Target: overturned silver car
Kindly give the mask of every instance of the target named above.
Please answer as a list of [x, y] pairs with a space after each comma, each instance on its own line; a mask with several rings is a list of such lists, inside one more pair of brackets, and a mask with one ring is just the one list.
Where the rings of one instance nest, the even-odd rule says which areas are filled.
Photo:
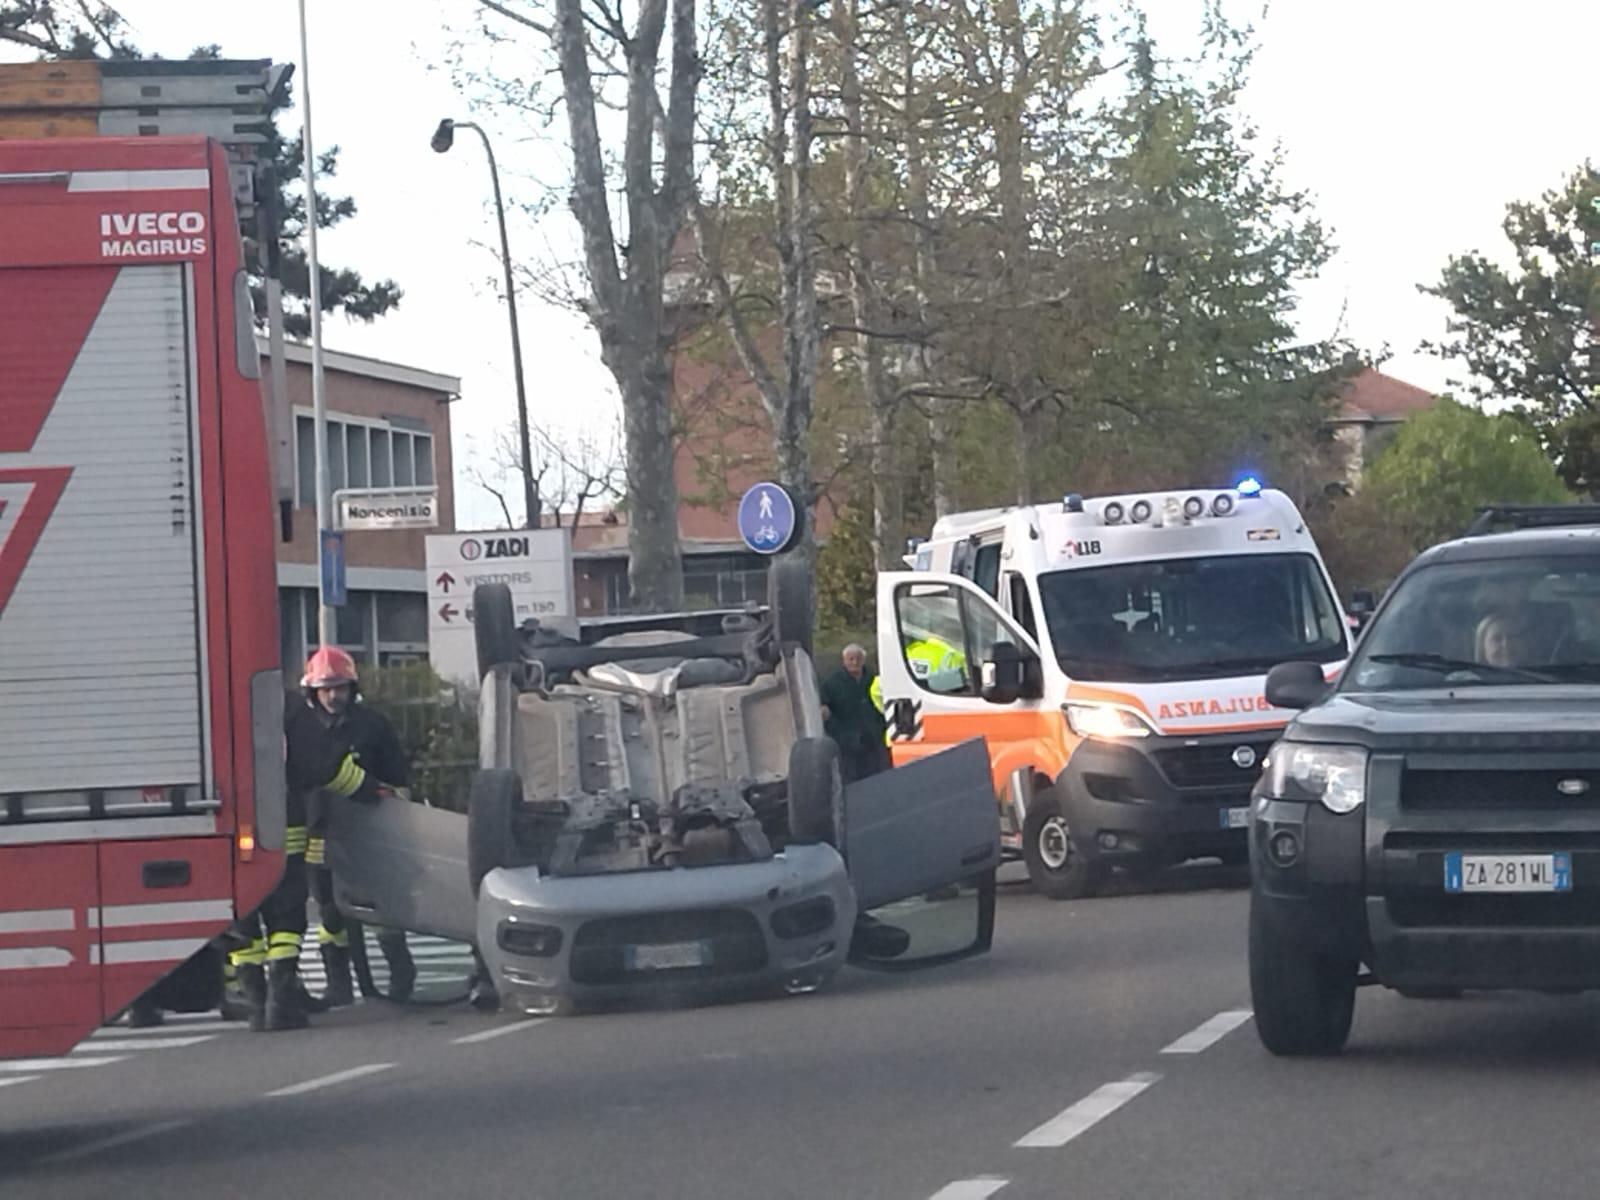
[[846, 962], [900, 971], [986, 951], [992, 934], [999, 831], [986, 749], [979, 739], [845, 787], [836, 746], [824, 735], [815, 673], [807, 648], [809, 621], [783, 563], [774, 567], [771, 603], [760, 611], [668, 615], [587, 623], [575, 638], [512, 620], [511, 598], [502, 585], [480, 586], [473, 601], [481, 672], [480, 757], [467, 815], [401, 803], [340, 807], [330, 845], [339, 904], [359, 920], [475, 943], [504, 998], [524, 1011], [547, 1013], [637, 996], [812, 991], [828, 982]]

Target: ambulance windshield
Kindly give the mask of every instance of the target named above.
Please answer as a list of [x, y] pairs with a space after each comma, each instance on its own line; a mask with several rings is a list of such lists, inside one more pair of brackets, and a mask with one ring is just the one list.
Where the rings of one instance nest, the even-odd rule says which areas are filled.
[[1052, 645], [1066, 673], [1076, 679], [1116, 681], [1167, 681], [1259, 674], [1284, 661], [1336, 662], [1348, 654], [1342, 619], [1315, 558], [1304, 554], [1254, 554], [1141, 562], [1047, 573], [1038, 578], [1043, 610]]

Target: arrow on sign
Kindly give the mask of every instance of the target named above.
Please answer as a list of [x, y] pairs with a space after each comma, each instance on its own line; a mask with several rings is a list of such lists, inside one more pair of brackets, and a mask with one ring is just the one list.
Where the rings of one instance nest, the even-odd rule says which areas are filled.
[[438, 615], [447, 623], [453, 620], [455, 616], [459, 615], [459, 610], [455, 609], [451, 604], [445, 603], [438, 611]]
[[440, 573], [435, 582], [443, 592], [447, 594], [456, 581], [452, 575], [446, 571]]

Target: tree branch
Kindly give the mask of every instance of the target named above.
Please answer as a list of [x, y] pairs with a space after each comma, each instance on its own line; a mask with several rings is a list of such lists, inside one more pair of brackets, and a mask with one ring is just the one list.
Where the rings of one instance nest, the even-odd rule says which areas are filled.
[[511, 9], [497, 0], [479, 0], [481, 5], [502, 16], [553, 39], [556, 33], [555, 27], [544, 24]]

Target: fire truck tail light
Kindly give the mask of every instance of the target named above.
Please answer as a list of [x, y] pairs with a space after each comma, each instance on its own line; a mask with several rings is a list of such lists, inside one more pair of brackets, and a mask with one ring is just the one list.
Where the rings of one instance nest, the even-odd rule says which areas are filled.
[[237, 844], [240, 862], [252, 862], [256, 843], [253, 832], [248, 827], [240, 830], [237, 837]]

